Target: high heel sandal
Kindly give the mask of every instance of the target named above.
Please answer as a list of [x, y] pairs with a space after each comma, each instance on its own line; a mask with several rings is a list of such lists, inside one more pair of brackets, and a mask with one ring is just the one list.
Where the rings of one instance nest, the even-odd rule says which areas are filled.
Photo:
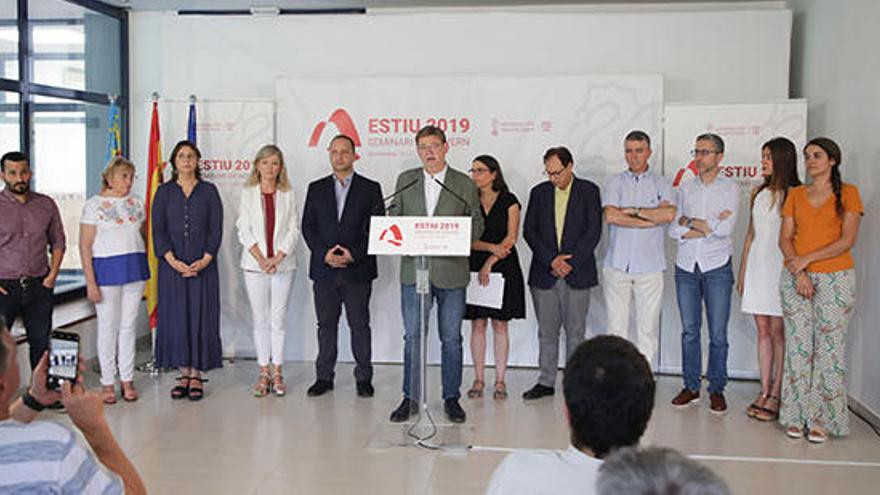
[[133, 381], [122, 381], [122, 396], [124, 401], [129, 402], [134, 402], [138, 400], [139, 396], [137, 391], [134, 386]]
[[[203, 384], [209, 380], [203, 377], [190, 377], [188, 392], [189, 399], [192, 401], [197, 401], [201, 400], [204, 396], [204, 391]], [[194, 386], [194, 382], [197, 382], [197, 386]]]
[[765, 404], [769, 404], [769, 401], [775, 401], [776, 408], [762, 407], [757, 411], [753, 417], [758, 420], [766, 422], [773, 421], [779, 418], [780, 401], [779, 397], [771, 395], [767, 397]]
[[770, 396], [762, 392], [747, 408], [746, 413], [751, 418], [756, 418], [757, 414], [761, 411], [766, 411], [759, 403], [765, 402]]
[[189, 376], [181, 375], [176, 378], [177, 382], [176, 386], [172, 388], [171, 393], [171, 398], [176, 400], [178, 399], [182, 399], [188, 396], [189, 392], [189, 386], [190, 378]]
[[493, 399], [496, 400], [503, 400], [507, 398], [508, 394], [506, 387], [505, 381], [496, 381], [494, 386]]
[[275, 370], [272, 375], [272, 388], [276, 396], [281, 397], [286, 396], [287, 389], [286, 385], [283, 380], [283, 377], [280, 371]]
[[471, 388], [467, 391], [467, 396], [472, 399], [484, 397], [483, 396], [484, 385], [485, 387], [484, 381], [480, 380], [474, 380]]
[[115, 389], [114, 385], [105, 386], [102, 386], [102, 392], [103, 400], [104, 404], [109, 405], [116, 404], [117, 401], [115, 393]]
[[270, 377], [268, 371], [261, 371], [258, 380], [254, 387], [253, 393], [254, 397], [260, 398], [265, 396], [269, 394], [271, 388]]

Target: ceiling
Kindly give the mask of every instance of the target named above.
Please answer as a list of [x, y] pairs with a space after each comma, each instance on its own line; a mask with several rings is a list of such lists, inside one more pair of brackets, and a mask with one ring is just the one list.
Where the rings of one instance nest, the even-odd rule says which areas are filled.
[[124, 7], [137, 11], [166, 10], [246, 10], [254, 6], [271, 6], [283, 9], [338, 9], [359, 8], [363, 9], [384, 8], [416, 8], [449, 7], [463, 8], [472, 7], [483, 7], [526, 6], [535, 7], [551, 5], [616, 5], [659, 4], [766, 3], [778, 0], [548, 0], [390, 0], [102, 0], [106, 3]]

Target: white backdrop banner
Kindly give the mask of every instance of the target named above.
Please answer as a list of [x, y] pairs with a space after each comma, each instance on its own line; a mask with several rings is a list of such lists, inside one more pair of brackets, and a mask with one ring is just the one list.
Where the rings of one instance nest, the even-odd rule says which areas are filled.
[[[748, 229], [750, 191], [762, 181], [760, 161], [762, 144], [779, 135], [791, 139], [799, 151], [806, 143], [807, 103], [803, 99], [773, 103], [735, 104], [671, 104], [666, 107], [664, 135], [665, 143], [664, 171], [676, 188], [682, 181], [693, 180], [696, 175], [696, 168], [690, 152], [694, 147], [696, 136], [709, 132], [717, 134], [726, 142], [720, 175], [737, 181], [742, 192], [738, 220], [734, 236], [734, 276], [738, 274], [743, 242]], [[734, 289], [728, 332], [729, 350], [728, 367], [731, 377], [757, 377], [756, 332], [753, 316], [740, 312], [741, 299]], [[681, 369], [681, 327], [675, 294], [674, 275], [675, 244], [668, 239], [667, 250], [669, 258], [661, 326], [661, 344], [660, 371], [678, 373]], [[704, 362], [707, 356], [708, 337], [705, 321], [703, 326]], [[803, 178], [803, 165], [799, 162], [799, 169]]]
[[[607, 175], [624, 169], [622, 137], [632, 129], [643, 129], [656, 139], [655, 156], [662, 156], [660, 145], [663, 87], [660, 75], [607, 76], [444, 78], [387, 78], [281, 79], [276, 85], [279, 145], [285, 150], [295, 189], [301, 206], [308, 182], [331, 173], [326, 148], [332, 136], [343, 132], [356, 140], [358, 157], [356, 171], [381, 183], [385, 195], [392, 193], [396, 177], [401, 170], [420, 166], [415, 150], [414, 135], [423, 125], [434, 124], [445, 130], [451, 147], [447, 160], [453, 168], [466, 172], [475, 156], [488, 153], [499, 159], [508, 184], [525, 209], [530, 188], [543, 180], [542, 156], [547, 147], [567, 145], [574, 153], [576, 174], [602, 185]], [[373, 355], [376, 362], [399, 362], [402, 358], [402, 326], [399, 297], [398, 258], [382, 257], [379, 261], [379, 277], [374, 284], [372, 302]], [[291, 315], [296, 324], [289, 336], [286, 355], [291, 359], [315, 359], [315, 317], [307, 272], [307, 250], [301, 242], [297, 254], [299, 270], [294, 287]], [[511, 364], [534, 366], [537, 362], [536, 322], [530, 301], [527, 297], [527, 319], [510, 322]], [[587, 334], [604, 333], [604, 308], [600, 290], [593, 290]], [[347, 326], [340, 321], [340, 360], [350, 360]], [[429, 358], [433, 363], [439, 361], [439, 339], [430, 337]], [[526, 271], [531, 255], [524, 242], [518, 244], [521, 264]], [[467, 347], [468, 324], [462, 325]]]
[[[239, 264], [242, 248], [238, 241], [235, 223], [238, 215], [240, 194], [243, 183], [251, 172], [252, 160], [260, 146], [275, 142], [274, 102], [270, 100], [206, 100], [197, 102], [197, 144], [202, 154], [200, 165], [203, 178], [217, 185], [222, 201], [224, 213], [223, 238], [217, 261], [219, 270], [221, 314], [220, 323], [224, 357], [255, 356], [251, 327], [251, 315]], [[160, 101], [159, 109], [165, 160], [169, 160], [174, 143], [187, 137], [188, 102], [184, 101]], [[166, 168], [166, 177], [170, 172], [170, 163]]]

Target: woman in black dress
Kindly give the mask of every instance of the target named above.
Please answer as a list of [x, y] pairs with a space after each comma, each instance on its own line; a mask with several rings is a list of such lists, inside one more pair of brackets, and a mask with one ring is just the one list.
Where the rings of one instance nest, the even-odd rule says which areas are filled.
[[520, 222], [520, 205], [517, 199], [509, 190], [504, 180], [499, 163], [493, 156], [481, 155], [474, 159], [470, 171], [472, 179], [478, 188], [485, 224], [485, 228], [480, 240], [474, 243], [470, 257], [470, 271], [479, 272], [479, 284], [488, 285], [490, 272], [501, 273], [504, 279], [503, 303], [501, 309], [467, 305], [465, 318], [472, 321], [471, 350], [475, 373], [473, 385], [466, 395], [471, 398], [478, 398], [483, 396], [487, 324], [491, 317], [494, 336], [495, 365], [496, 375], [493, 398], [499, 400], [508, 397], [504, 378], [506, 369], [509, 346], [508, 333], [508, 320], [525, 318], [525, 297], [523, 278], [515, 246]]

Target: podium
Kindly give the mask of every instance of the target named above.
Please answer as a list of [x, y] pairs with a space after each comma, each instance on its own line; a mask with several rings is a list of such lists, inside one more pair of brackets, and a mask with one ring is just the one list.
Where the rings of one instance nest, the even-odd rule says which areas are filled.
[[444, 217], [440, 216], [372, 216], [370, 224], [368, 254], [383, 256], [411, 256], [416, 258], [416, 293], [419, 297], [419, 330], [420, 342], [417, 359], [410, 359], [414, 369], [410, 376], [418, 376], [418, 391], [414, 382], [410, 384], [411, 398], [418, 400], [418, 418], [407, 428], [406, 435], [422, 448], [437, 449], [437, 445], [428, 443], [437, 433], [437, 426], [428, 408], [426, 367], [427, 351], [427, 341], [431, 300], [430, 285], [430, 257], [445, 256], [466, 257], [470, 256], [471, 238], [471, 218], [463, 216]]

